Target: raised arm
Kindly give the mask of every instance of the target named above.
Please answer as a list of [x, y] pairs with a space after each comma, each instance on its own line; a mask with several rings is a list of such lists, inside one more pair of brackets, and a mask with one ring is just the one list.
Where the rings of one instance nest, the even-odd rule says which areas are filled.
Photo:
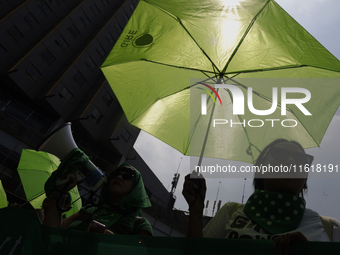
[[203, 237], [202, 233], [203, 223], [203, 216], [204, 202], [206, 190], [206, 184], [204, 178], [199, 178], [195, 179], [195, 183], [191, 178], [189, 173], [185, 178], [185, 180], [182, 193], [186, 200], [189, 206], [189, 220], [187, 236], [190, 237]]
[[[68, 195], [69, 197], [68, 191], [75, 187], [76, 183], [76, 180], [72, 179], [71, 178], [72, 182], [68, 184], [64, 192], [64, 185], [61, 185], [57, 186], [49, 197], [45, 199], [43, 203], [44, 215], [43, 225], [45, 225], [51, 227], [60, 228], [62, 227], [61, 220], [62, 211], [58, 209], [61, 208], [63, 209], [69, 206], [66, 202], [67, 198]], [[59, 207], [58, 205], [59, 202]]]

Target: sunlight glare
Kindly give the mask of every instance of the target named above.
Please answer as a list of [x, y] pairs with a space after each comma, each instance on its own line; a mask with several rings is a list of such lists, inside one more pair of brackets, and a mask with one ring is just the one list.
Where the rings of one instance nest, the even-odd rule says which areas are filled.
[[243, 0], [221, 0], [221, 5], [227, 8], [234, 8], [239, 5], [239, 3]]

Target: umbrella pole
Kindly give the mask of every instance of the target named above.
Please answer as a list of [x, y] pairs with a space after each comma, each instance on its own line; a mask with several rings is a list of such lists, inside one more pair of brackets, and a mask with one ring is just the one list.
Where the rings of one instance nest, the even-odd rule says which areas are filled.
[[42, 192], [35, 196], [29, 200], [27, 198], [27, 201], [21, 205], [21, 207], [28, 203], [29, 203], [40, 196], [45, 194], [45, 193], [43, 190]]
[[[198, 166], [201, 166], [201, 164], [203, 157], [207, 141], [209, 132], [210, 131], [210, 127], [212, 119], [213, 114], [211, 114], [209, 121], [209, 122], [206, 134], [204, 140], [200, 156], [198, 163]], [[215, 108], [215, 104], [213, 104], [213, 106], [212, 113], [213, 113]]]
[[[205, 150], [206, 145], [211, 124], [214, 111], [215, 107], [215, 104], [213, 104], [212, 113], [210, 116], [209, 122], [206, 134], [204, 140], [200, 156], [198, 163], [199, 168], [200, 167], [202, 162], [203, 157]], [[219, 77], [217, 81], [217, 84], [222, 84], [222, 77]], [[216, 99], [216, 94], [215, 97]]]

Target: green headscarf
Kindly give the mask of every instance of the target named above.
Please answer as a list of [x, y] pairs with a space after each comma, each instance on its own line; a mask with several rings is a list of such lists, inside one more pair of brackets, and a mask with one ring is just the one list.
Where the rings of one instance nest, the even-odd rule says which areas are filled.
[[123, 209], [130, 209], [131, 207], [142, 208], [150, 207], [151, 205], [150, 201], [146, 192], [144, 186], [141, 175], [138, 170], [137, 170], [132, 166], [126, 163], [124, 163], [114, 170], [112, 172], [107, 179], [107, 181], [102, 190], [100, 194], [99, 203], [100, 204], [108, 203], [107, 198], [108, 195], [107, 190], [109, 187], [110, 183], [113, 178], [115, 173], [120, 171], [125, 170], [129, 172], [133, 172], [135, 175], [134, 181], [133, 188], [130, 194], [122, 198], [120, 202], [116, 205]]
[[[112, 171], [102, 189], [99, 200], [98, 206], [89, 205], [82, 208], [79, 214], [86, 213], [91, 215], [90, 220], [84, 221], [76, 220], [71, 223], [69, 227], [73, 229], [87, 231], [89, 222], [95, 220], [103, 224], [108, 228], [117, 223], [123, 225], [132, 231], [137, 216], [141, 216], [141, 209], [152, 206], [145, 190], [141, 175], [135, 168], [128, 164], [125, 163]], [[124, 196], [118, 204], [114, 205], [109, 203], [108, 198], [108, 189], [115, 173], [124, 170], [129, 172], [133, 171], [135, 175], [133, 188], [129, 195]]]

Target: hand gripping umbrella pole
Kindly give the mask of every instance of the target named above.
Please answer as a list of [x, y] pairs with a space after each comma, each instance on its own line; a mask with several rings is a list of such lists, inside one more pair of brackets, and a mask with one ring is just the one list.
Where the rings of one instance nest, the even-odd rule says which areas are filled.
[[[190, 176], [190, 180], [196, 184], [197, 188], [195, 191], [195, 199], [193, 203], [192, 204], [194, 204], [199, 196], [201, 197], [203, 204], [204, 202], [204, 200], [202, 198], [201, 193], [200, 195], [201, 181], [198, 179], [200, 178], [200, 174], [196, 172], [195, 173], [195, 169], [191, 174]], [[213, 116], [213, 114], [211, 114], [209, 119], [209, 123], [207, 127], [207, 129], [203, 143], [203, 144], [198, 162], [197, 166], [198, 165], [200, 167], [202, 163], [203, 158], [206, 145], [208, 138], [210, 128]], [[217, 84], [222, 84], [222, 79], [221, 77], [217, 79]], [[212, 113], [213, 113], [215, 108], [215, 104], [213, 104]], [[189, 212], [190, 210], [191, 205], [189, 207]]]

